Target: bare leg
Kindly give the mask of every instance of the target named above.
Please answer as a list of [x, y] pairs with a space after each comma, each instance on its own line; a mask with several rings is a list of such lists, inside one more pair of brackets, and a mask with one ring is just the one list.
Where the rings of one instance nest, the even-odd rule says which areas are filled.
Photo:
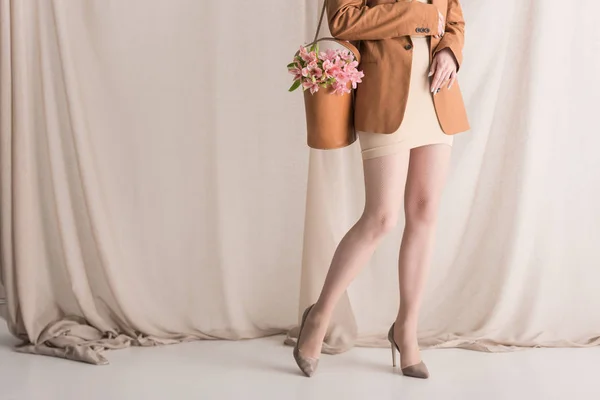
[[304, 355], [310, 357], [318, 357], [321, 351], [321, 347], [335, 306], [346, 289], [362, 268], [366, 264], [383, 237], [397, 224], [398, 216], [400, 211], [408, 166], [409, 149], [399, 153], [363, 160], [365, 183], [365, 192], [366, 196], [364, 212], [358, 221], [346, 234], [340, 242], [334, 254], [323, 288], [316, 304], [307, 318], [299, 344], [299, 348]]
[[435, 144], [418, 147], [411, 150], [409, 167], [405, 195], [405, 207], [406, 223], [400, 249], [399, 262], [400, 305], [395, 327], [394, 337], [401, 351], [401, 368], [420, 363], [420, 357], [417, 336], [418, 317], [434, 244], [434, 236], [437, 223], [438, 208], [446, 178], [451, 154], [451, 147], [445, 144]]

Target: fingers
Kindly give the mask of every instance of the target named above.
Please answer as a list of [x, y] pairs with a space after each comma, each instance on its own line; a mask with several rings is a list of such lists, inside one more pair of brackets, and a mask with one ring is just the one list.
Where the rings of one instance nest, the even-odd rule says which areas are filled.
[[455, 81], [457, 73], [456, 66], [453, 56], [445, 48], [443, 50], [435, 54], [429, 73], [429, 77], [433, 76], [430, 88], [431, 92], [435, 95], [440, 90], [442, 85], [447, 81], [448, 89], [450, 89]]
[[439, 62], [437, 56], [434, 60], [435, 63], [436, 61], [436, 68], [435, 68], [430, 88], [431, 92], [435, 94], [440, 85], [442, 81], [442, 77], [445, 73], [445, 71], [443, 67]]
[[433, 76], [435, 74], [437, 67], [437, 58], [434, 58], [433, 62], [432, 62], [428, 76], [429, 77]]
[[443, 81], [444, 72], [442, 69], [438, 69], [438, 70], [434, 76], [432, 81], [431, 88], [432, 93], [436, 94]]
[[453, 71], [448, 68], [438, 68], [433, 79], [432, 86], [431, 84], [431, 89], [432, 93], [436, 94], [441, 87], [444, 81], [448, 80], [452, 73], [452, 72]]
[[456, 71], [452, 71], [451, 75], [450, 76], [450, 83], [449, 81], [448, 89], [450, 89], [455, 81], [457, 76]]

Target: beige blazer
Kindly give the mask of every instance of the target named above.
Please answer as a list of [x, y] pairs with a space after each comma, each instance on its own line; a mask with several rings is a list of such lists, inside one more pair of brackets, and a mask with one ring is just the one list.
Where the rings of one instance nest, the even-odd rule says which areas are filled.
[[[397, 0], [393, 3], [369, 7], [366, 0], [327, 0], [327, 10], [328, 22], [331, 33], [337, 39], [352, 41], [357, 41], [362, 57], [360, 68], [364, 71], [365, 76], [356, 89], [355, 106], [355, 128], [360, 131], [380, 133], [393, 133], [398, 129], [403, 119], [407, 101], [412, 61], [412, 47], [411, 34], [431, 36], [430, 63], [435, 54], [442, 49], [449, 48], [455, 56], [460, 69], [464, 39], [464, 30], [465, 24], [459, 0], [432, 0], [432, 5], [410, 0]], [[447, 81], [433, 98], [437, 116], [443, 131], [447, 134], [454, 134], [470, 129], [463, 100], [457, 79], [449, 90]], [[441, 39], [437, 39], [432, 36], [437, 34], [439, 21], [438, 10], [443, 14], [446, 22], [445, 33]]]

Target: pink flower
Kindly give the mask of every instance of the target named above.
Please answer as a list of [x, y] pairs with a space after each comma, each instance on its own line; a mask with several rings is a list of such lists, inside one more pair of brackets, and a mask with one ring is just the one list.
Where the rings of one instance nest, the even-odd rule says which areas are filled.
[[323, 72], [321, 68], [320, 69], [318, 65], [315, 61], [315, 63], [311, 63], [306, 67], [302, 69], [302, 76], [315, 80], [315, 79], [318, 80], [322, 78], [323, 74]]
[[334, 88], [333, 93], [338, 95], [342, 95], [345, 93], [350, 93], [351, 91], [347, 88], [346, 84], [338, 81], [337, 81], [332, 84], [333, 90]]
[[340, 51], [340, 58], [345, 61], [349, 62], [355, 59], [353, 52], [352, 54], [349, 50], [342, 50], [344, 51]]
[[326, 88], [331, 87], [333, 93], [340, 95], [351, 93], [352, 89], [356, 89], [358, 83], [361, 83], [364, 76], [363, 72], [357, 69], [358, 63], [352, 53], [346, 50], [336, 50], [328, 49], [322, 52], [310, 51], [310, 47], [301, 46], [299, 51], [293, 62], [288, 69], [289, 73], [293, 75], [295, 81], [301, 81], [303, 90], [310, 90], [311, 94], [317, 93], [320, 87]]
[[357, 84], [362, 82], [362, 79], [360, 78], [364, 77], [364, 73], [361, 71], [357, 71], [356, 73], [351, 76], [352, 86], [353, 90], [357, 88]]
[[340, 69], [338, 73], [335, 76], [336, 81], [340, 83], [345, 85], [350, 79], [350, 75], [343, 69]]
[[316, 67], [311, 69], [312, 73], [312, 75], [315, 79], [319, 80], [323, 76], [323, 72], [318, 66]]
[[328, 49], [324, 52], [320, 52], [319, 56], [322, 61], [334, 61], [338, 54], [338, 51], [332, 49]]
[[294, 75], [294, 80], [297, 80], [302, 78], [303, 74], [301, 69], [297, 67], [292, 67], [294, 68], [291, 68], [287, 71], [291, 74]]
[[324, 72], [327, 77], [327, 78], [334, 77], [341, 72], [341, 70], [340, 66], [330, 60], [327, 60], [323, 62], [323, 68]]
[[308, 51], [306, 47], [302, 46], [300, 46], [299, 52], [299, 56], [304, 60], [308, 55]]
[[303, 46], [300, 47], [300, 52], [299, 54], [302, 60], [308, 63], [309, 63], [313, 62], [317, 60], [317, 57], [316, 52], [312, 51], [313, 52], [308, 52], [307, 48]]
[[316, 93], [319, 89], [319, 84], [316, 82], [305, 80], [302, 84], [304, 90], [310, 90], [311, 95], [312, 94]]
[[362, 82], [361, 78], [364, 77], [364, 73], [362, 71], [358, 71], [356, 67], [358, 66], [358, 61], [353, 61], [343, 66], [343, 73], [345, 77], [346, 82], [351, 80], [352, 84], [352, 88], [356, 89], [358, 83]]
[[346, 71], [350, 71], [354, 69], [358, 66], [358, 62], [357, 61], [353, 61], [348, 63], [344, 66], [344, 70]]

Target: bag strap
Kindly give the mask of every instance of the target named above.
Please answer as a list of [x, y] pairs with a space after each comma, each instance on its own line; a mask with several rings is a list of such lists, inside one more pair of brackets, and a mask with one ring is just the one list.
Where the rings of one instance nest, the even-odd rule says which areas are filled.
[[313, 43], [316, 43], [322, 26], [322, 24], [326, 10], [327, 0], [324, 0], [323, 2], [323, 6], [321, 12], [317, 28], [314, 39], [313, 38]]
[[318, 42], [323, 41], [332, 41], [337, 43], [341, 45], [351, 51], [354, 55], [357, 61], [360, 63], [361, 57], [360, 53], [356, 46], [347, 41], [344, 41], [333, 38], [324, 38], [318, 39], [319, 34], [321, 29], [325, 14], [326, 10], [327, 2], [329, 0], [324, 0], [316, 32], [313, 41], [307, 46], [312, 46]]

